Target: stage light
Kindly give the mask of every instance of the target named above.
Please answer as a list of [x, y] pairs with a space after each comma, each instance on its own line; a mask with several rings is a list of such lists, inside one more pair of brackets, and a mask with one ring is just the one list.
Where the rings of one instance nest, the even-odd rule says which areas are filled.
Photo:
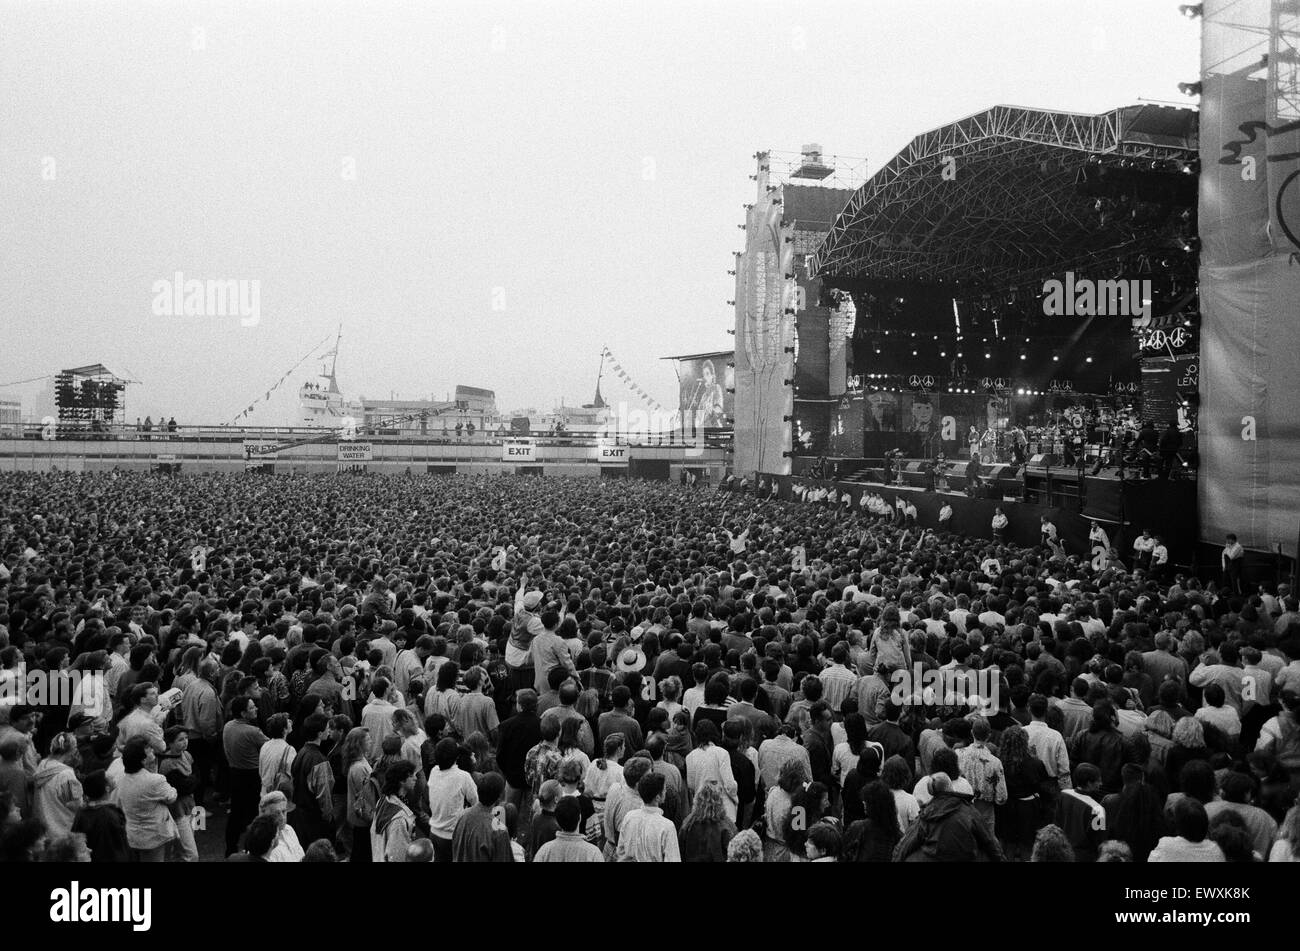
[[1191, 319], [1186, 319], [1182, 322], [1184, 326], [1188, 327], [1192, 326], [1192, 322]]
[[1199, 97], [1202, 93], [1203, 87], [1201, 81], [1187, 83], [1179, 83], [1178, 88], [1181, 93], [1189, 97]]
[[[1193, 159], [1183, 163], [1180, 170], [1184, 174], [1193, 174], [1197, 172], [1199, 167], [1199, 159]], [[1184, 213], [1184, 220], [1190, 219], [1190, 211]]]
[[984, 353], [984, 357], [985, 359], [989, 359], [991, 358], [991, 354], [987, 352]]
[[1059, 361], [1059, 356], [1057, 355], [1053, 355], [1051, 359], [1055, 362]]
[[1094, 361], [1093, 360], [1092, 356], [1088, 356], [1084, 359], [1086, 363], [1091, 363]]
[[1027, 355], [1024, 353], [1019, 354], [1019, 359], [1023, 361], [1027, 359]]
[[914, 332], [911, 332], [911, 337], [913, 337], [913, 338], [917, 336], [916, 332], [912, 331]]
[[1022, 387], [1017, 390], [1017, 395], [1021, 396], [1025, 395], [1025, 391]]
[[946, 353], [945, 351], [941, 351], [940, 350], [939, 355], [941, 358], [946, 357]]
[[1179, 6], [1179, 12], [1188, 19], [1195, 19], [1203, 16], [1203, 5], [1199, 3], [1195, 4], [1184, 4]]
[[912, 354], [914, 357], [918, 355], [918, 351], [914, 349], [912, 352]]
[[959, 351], [958, 351], [956, 355], [958, 359], [963, 357], [963, 353]]
[[874, 352], [878, 355], [882, 353], [881, 349], [877, 347]]

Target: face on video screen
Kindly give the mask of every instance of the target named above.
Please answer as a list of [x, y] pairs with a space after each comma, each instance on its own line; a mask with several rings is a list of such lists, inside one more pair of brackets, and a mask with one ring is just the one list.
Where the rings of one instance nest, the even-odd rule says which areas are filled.
[[875, 431], [893, 431], [896, 427], [896, 400], [894, 394], [881, 391], [869, 393], [866, 399], [868, 410], [867, 427]]
[[915, 432], [927, 432], [931, 431], [934, 415], [934, 406], [926, 400], [917, 400], [912, 403], [911, 409], [912, 423], [911, 429]]

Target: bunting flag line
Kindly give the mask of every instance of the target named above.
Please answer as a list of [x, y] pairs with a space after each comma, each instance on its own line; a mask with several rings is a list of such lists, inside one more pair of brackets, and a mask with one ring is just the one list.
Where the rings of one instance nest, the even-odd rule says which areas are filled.
[[656, 400], [627, 373], [610, 349], [606, 345], [602, 350], [602, 358], [608, 358], [615, 374], [618, 378], [632, 394], [637, 396], [648, 406], [653, 410], [660, 413], [666, 413], [671, 412]]
[[268, 389], [263, 397], [257, 399], [231, 421], [231, 425], [252, 414], [257, 404], [269, 401], [272, 393], [276, 390], [292, 376], [303, 363], [312, 358], [316, 351], [329, 342], [331, 336], [327, 335], [323, 340], [313, 347], [296, 363], [277, 380], [275, 384]]

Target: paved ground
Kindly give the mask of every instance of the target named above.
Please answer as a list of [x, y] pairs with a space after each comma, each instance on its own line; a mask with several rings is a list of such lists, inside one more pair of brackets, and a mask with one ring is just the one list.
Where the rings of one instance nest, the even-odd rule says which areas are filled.
[[199, 862], [215, 862], [224, 861], [225, 855], [225, 834], [227, 813], [221, 807], [209, 806], [210, 815], [206, 820], [207, 831], [195, 830], [195, 839], [199, 852]]

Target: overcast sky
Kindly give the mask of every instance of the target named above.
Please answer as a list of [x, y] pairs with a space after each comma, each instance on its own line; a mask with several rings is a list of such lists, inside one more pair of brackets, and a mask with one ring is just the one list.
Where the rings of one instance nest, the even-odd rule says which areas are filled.
[[[866, 156], [873, 172], [918, 133], [1000, 103], [1097, 113], [1138, 99], [1179, 100], [1176, 84], [1198, 76], [1198, 24], [1181, 18], [1174, 0], [850, 0], [846, 2], [423, 2], [0, 2], [0, 384], [95, 361], [142, 382], [128, 391], [128, 415], [174, 415], [182, 422], [225, 422], [263, 393], [342, 320], [341, 384], [347, 396], [443, 397], [458, 383], [495, 389], [501, 409], [590, 400], [602, 346], [609, 345], [633, 379], [666, 405], [676, 406], [676, 377], [663, 355], [731, 348], [732, 253], [742, 245], [743, 204], [754, 199], [753, 152], [820, 142], [828, 155]], [[237, 317], [156, 315], [154, 285], [179, 271], [187, 278], [260, 281], [260, 321], [248, 327]], [[261, 424], [288, 423], [309, 362], [252, 418]], [[39, 386], [0, 387], [0, 396], [32, 398]], [[607, 374], [606, 399], [633, 399]]]

